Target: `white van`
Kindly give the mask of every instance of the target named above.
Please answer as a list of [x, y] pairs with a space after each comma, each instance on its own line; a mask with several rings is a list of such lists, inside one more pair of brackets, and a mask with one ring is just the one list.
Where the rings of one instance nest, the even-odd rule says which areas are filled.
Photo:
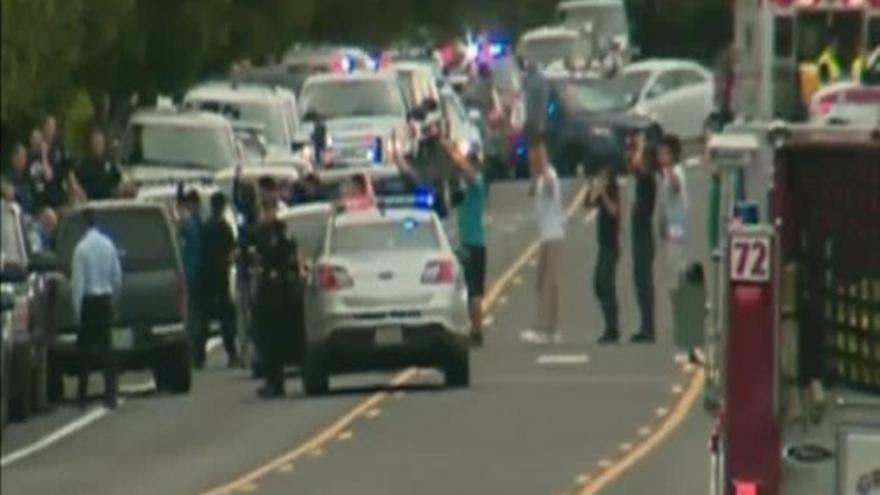
[[580, 30], [586, 24], [590, 24], [599, 39], [605, 39], [616, 42], [622, 50], [630, 49], [629, 27], [628, 20], [623, 0], [565, 0], [558, 3], [557, 12], [558, 19], [564, 26]]

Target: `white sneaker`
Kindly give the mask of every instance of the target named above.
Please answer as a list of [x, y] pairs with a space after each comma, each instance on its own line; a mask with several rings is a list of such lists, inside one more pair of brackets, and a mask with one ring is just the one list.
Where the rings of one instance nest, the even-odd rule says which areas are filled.
[[520, 338], [522, 342], [531, 344], [540, 345], [546, 344], [548, 342], [548, 338], [546, 334], [530, 329], [520, 332]]

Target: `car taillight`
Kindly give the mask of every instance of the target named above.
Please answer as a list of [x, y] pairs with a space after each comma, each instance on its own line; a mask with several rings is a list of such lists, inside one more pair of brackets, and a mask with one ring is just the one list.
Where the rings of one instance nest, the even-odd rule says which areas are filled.
[[424, 284], [436, 285], [443, 284], [449, 284], [454, 283], [456, 274], [455, 271], [455, 263], [451, 260], [445, 259], [432, 261], [427, 264], [420, 281]]
[[176, 299], [177, 307], [181, 320], [185, 320], [187, 316], [187, 291], [185, 277], [182, 273], [178, 273], [176, 287]]
[[353, 280], [347, 271], [343, 267], [332, 265], [320, 265], [317, 270], [317, 280], [320, 290], [329, 291], [339, 290], [353, 286]]

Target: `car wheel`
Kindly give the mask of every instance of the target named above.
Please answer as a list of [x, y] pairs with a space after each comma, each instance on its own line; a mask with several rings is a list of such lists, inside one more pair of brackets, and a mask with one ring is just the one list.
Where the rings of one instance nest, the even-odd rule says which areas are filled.
[[329, 391], [329, 375], [325, 367], [321, 352], [314, 348], [312, 349], [307, 349], [301, 372], [301, 378], [305, 394], [309, 396], [318, 396], [327, 394]]
[[154, 378], [156, 383], [157, 389], [183, 395], [191, 390], [192, 380], [192, 369], [189, 348], [187, 342], [180, 342], [158, 353], [158, 361], [154, 366]]
[[465, 388], [470, 386], [470, 354], [466, 348], [456, 348], [453, 351], [444, 369], [444, 377], [446, 386], [452, 388]]

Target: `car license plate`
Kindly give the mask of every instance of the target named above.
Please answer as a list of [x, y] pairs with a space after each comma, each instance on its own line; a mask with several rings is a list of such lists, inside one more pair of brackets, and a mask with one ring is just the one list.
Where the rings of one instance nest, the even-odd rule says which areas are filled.
[[115, 350], [131, 350], [134, 346], [134, 335], [132, 329], [121, 329], [119, 330], [114, 330], [111, 335], [112, 348]]
[[403, 343], [403, 335], [402, 328], [398, 327], [379, 327], [375, 333], [375, 344], [378, 346], [386, 346], [399, 345]]

